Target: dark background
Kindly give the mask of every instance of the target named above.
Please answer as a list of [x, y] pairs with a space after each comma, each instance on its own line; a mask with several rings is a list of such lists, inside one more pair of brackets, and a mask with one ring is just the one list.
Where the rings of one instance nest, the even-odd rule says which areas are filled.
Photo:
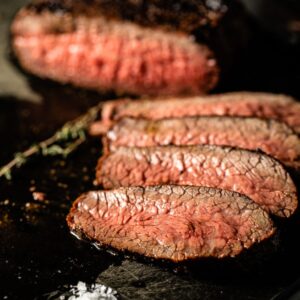
[[[99, 140], [90, 140], [66, 160], [60, 159], [36, 159], [15, 173], [12, 181], [0, 181], [0, 299], [21, 299], [48, 298], [44, 294], [54, 291], [63, 291], [65, 286], [76, 283], [80, 280], [91, 283], [96, 280], [116, 288], [123, 299], [268, 299], [283, 291], [300, 277], [300, 265], [298, 236], [300, 227], [298, 215], [283, 224], [278, 223], [279, 233], [271, 240], [236, 260], [227, 260], [219, 262], [201, 262], [194, 265], [177, 266], [145, 261], [140, 258], [128, 258], [120, 254], [116, 256], [106, 251], [93, 249], [90, 245], [78, 241], [69, 234], [64, 219], [73, 200], [82, 192], [92, 188], [93, 173], [96, 161], [101, 152], [101, 146]], [[101, 95], [46, 81], [24, 74], [10, 58], [9, 47], [9, 24], [16, 10], [27, 2], [23, 0], [0, 1], [0, 166], [12, 159], [14, 153], [23, 150], [34, 142], [39, 141], [49, 136], [65, 122], [85, 112], [88, 107], [114, 95]], [[300, 46], [300, 3], [295, 0], [256, 0], [244, 0], [251, 15], [252, 36], [248, 47], [237, 61], [224, 82], [216, 91], [248, 90], [284, 93], [300, 98], [299, 50]], [[41, 202], [34, 199], [34, 192], [44, 192], [46, 200]]]

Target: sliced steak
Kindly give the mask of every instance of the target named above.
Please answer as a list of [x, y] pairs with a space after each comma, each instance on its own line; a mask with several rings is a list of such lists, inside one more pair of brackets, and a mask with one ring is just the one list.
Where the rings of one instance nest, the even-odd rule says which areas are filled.
[[[160, 1], [122, 1], [88, 0], [71, 1], [41, 0], [34, 2], [21, 10], [17, 15], [12, 25], [12, 43], [13, 49], [22, 67], [35, 75], [86, 88], [101, 90], [113, 90], [133, 94], [166, 95], [183, 94], [196, 94], [205, 92], [213, 88], [217, 82], [219, 73], [215, 57], [208, 47], [201, 43], [197, 43], [191, 33], [196, 28], [216, 26], [226, 11], [222, 3], [213, 9], [204, 4], [208, 1], [201, 1], [197, 4], [193, 1], [176, 1], [180, 4], [190, 3], [189, 8], [180, 8], [181, 14], [175, 13], [176, 6], [170, 5], [169, 12], [164, 12], [165, 5], [160, 6]], [[168, 22], [178, 20], [177, 26], [171, 26]], [[184, 14], [188, 14], [192, 18], [184, 20]], [[162, 20], [155, 26], [155, 20]]]
[[106, 189], [110, 189], [122, 186], [149, 186], [163, 184], [171, 184], [205, 186], [235, 191], [245, 195], [273, 214], [283, 217], [289, 217], [297, 207], [297, 195], [296, 188], [290, 176], [278, 161], [266, 155], [255, 152], [227, 147], [211, 146], [165, 146], [141, 148], [118, 147], [115, 152], [105, 154], [99, 161], [96, 174], [96, 181]]
[[292, 98], [284, 95], [279, 95], [266, 93], [244, 92], [229, 93], [197, 97], [181, 98], [160, 98], [155, 101], [151, 100], [133, 101], [125, 100], [105, 103], [102, 112], [102, 120], [93, 125], [92, 130], [92, 134], [101, 134], [106, 131], [113, 121], [119, 120], [124, 117], [143, 118], [145, 119], [156, 120], [167, 118], [171, 118], [191, 116], [207, 116], [211, 115], [228, 116], [258, 117], [262, 118], [275, 119], [284, 122], [294, 129], [298, 133], [300, 133], [300, 104]]
[[94, 191], [83, 195], [76, 200], [67, 218], [68, 225], [72, 231], [104, 246], [111, 246], [119, 250], [126, 250], [154, 258], [171, 260], [176, 262], [204, 257], [215, 257], [220, 258], [228, 256], [235, 256], [243, 250], [260, 241], [267, 238], [273, 234], [274, 228], [268, 214], [256, 204], [246, 197], [237, 193], [218, 189], [188, 186], [157, 186], [144, 188], [140, 187], [121, 188], [110, 191]]
[[141, 119], [124, 118], [116, 122], [112, 128], [107, 134], [105, 139], [110, 150], [114, 150], [118, 147], [122, 146], [135, 147], [159, 146], [164, 145], [199, 145], [203, 144], [216, 145], [225, 145], [253, 150], [260, 149], [270, 155], [278, 159], [285, 164], [296, 169], [300, 168], [300, 140], [297, 134], [285, 124], [274, 120], [265, 120], [257, 118], [248, 118], [216, 116], [217, 117], [189, 117], [157, 120], [157, 121]]

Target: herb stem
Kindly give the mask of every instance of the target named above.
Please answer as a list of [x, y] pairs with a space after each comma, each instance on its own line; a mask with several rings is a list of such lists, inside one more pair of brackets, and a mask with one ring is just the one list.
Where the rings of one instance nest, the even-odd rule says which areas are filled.
[[77, 149], [86, 139], [86, 133], [88, 129], [92, 122], [96, 120], [103, 105], [103, 103], [98, 104], [90, 109], [84, 114], [75, 119], [64, 124], [59, 130], [54, 133], [54, 135], [45, 140], [31, 146], [23, 152], [19, 152], [15, 154], [13, 159], [4, 166], [0, 168], [0, 178], [4, 177], [9, 181], [12, 177], [12, 172], [15, 168], [19, 168], [28, 162], [28, 159], [35, 155], [42, 154], [42, 156], [52, 156], [63, 155], [61, 156], [66, 157], [71, 153]]

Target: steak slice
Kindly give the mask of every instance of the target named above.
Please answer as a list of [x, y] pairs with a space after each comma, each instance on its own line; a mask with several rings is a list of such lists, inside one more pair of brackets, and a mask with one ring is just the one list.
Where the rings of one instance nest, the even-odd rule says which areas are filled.
[[227, 116], [259, 117], [262, 118], [275, 119], [283, 122], [287, 124], [299, 134], [300, 132], [300, 104], [292, 98], [284, 95], [279, 95], [267, 93], [242, 92], [229, 93], [205, 96], [178, 98], [160, 98], [155, 101], [151, 100], [133, 101], [126, 100], [118, 101], [113, 101], [105, 103], [103, 107], [101, 121], [94, 124], [92, 131], [93, 134], [103, 134], [111, 124], [112, 121], [119, 120], [124, 117], [143, 118], [145, 119], [156, 120], [167, 118], [171, 118], [191, 116], [208, 116], [212, 115]]
[[[130, 6], [131, 1], [81, 0], [77, 1], [61, 0], [63, 1], [41, 0], [29, 5], [22, 9], [17, 15], [12, 25], [12, 45], [14, 52], [23, 68], [38, 76], [66, 83], [70, 83], [80, 87], [104, 91], [111, 90], [133, 94], [163, 95], [203, 93], [212, 89], [218, 81], [218, 67], [213, 53], [202, 43], [197, 43], [188, 30], [183, 31], [181, 24], [174, 28], [168, 26], [167, 14], [160, 10], [160, 14], [165, 14], [165, 19], [159, 27], [152, 24], [156, 5], [147, 5], [147, 1], [141, 1], [148, 7], [137, 7], [135, 12], [141, 20], [145, 8], [149, 22], [142, 22], [126, 7], [126, 3]], [[182, 1], [193, 3], [194, 7], [202, 6], [202, 17], [198, 14], [198, 20], [193, 26], [202, 22], [215, 26], [223, 14], [223, 10], [215, 11], [206, 7], [203, 0], [197, 5], [192, 1]], [[195, 19], [197, 14], [192, 9], [189, 13]], [[183, 22], [181, 14], [177, 14], [177, 18]], [[188, 24], [193, 25], [191, 19]]]
[[111, 246], [119, 250], [126, 250], [154, 258], [171, 260], [176, 262], [204, 257], [215, 257], [220, 258], [228, 256], [234, 257], [244, 249], [271, 236], [274, 232], [274, 228], [268, 214], [256, 204], [243, 195], [233, 192], [212, 188], [188, 186], [172, 186], [168, 186], [118, 188], [110, 191], [93, 191], [81, 196], [75, 201], [67, 218], [68, 225], [76, 234], [83, 235], [94, 242], [98, 243], [102, 246]]
[[227, 147], [204, 145], [206, 146], [164, 146], [141, 148], [133, 148], [120, 147], [114, 152], [106, 154], [99, 160], [96, 173], [96, 182], [107, 189], [123, 186], [148, 186], [164, 184], [171, 184], [204, 186], [224, 189], [238, 192], [247, 196], [269, 212], [281, 217], [289, 217], [297, 209], [297, 193], [296, 188], [290, 176], [280, 163], [271, 157], [260, 153]]
[[274, 120], [265, 120], [257, 118], [248, 118], [216, 116], [210, 117], [190, 117], [156, 120], [152, 120], [124, 118], [116, 122], [112, 128], [107, 134], [105, 140], [108, 144], [109, 149], [113, 151], [119, 146], [138, 147], [158, 146], [167, 145], [199, 145], [203, 144], [216, 145], [225, 145], [253, 150], [260, 149], [266, 153], [276, 158], [285, 164], [296, 169], [300, 168], [300, 140], [297, 134], [285, 124]]

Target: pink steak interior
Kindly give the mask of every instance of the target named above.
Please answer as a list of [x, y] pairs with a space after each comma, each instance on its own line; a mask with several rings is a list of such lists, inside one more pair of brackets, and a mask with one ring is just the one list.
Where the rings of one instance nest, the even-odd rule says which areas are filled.
[[42, 21], [42, 16], [18, 16], [15, 21], [13, 28], [13, 46], [22, 66], [36, 75], [92, 89], [109, 90], [139, 94], [180, 94], [187, 93], [191, 94], [207, 92], [217, 83], [218, 71], [215, 60], [207, 47], [196, 43], [192, 38], [180, 33], [168, 32], [158, 29], [144, 28], [134, 24], [125, 22], [108, 21], [103, 18], [76, 17], [76, 27], [69, 30], [63, 27], [63, 32], [59, 32], [59, 26], [52, 20], [46, 18]]

